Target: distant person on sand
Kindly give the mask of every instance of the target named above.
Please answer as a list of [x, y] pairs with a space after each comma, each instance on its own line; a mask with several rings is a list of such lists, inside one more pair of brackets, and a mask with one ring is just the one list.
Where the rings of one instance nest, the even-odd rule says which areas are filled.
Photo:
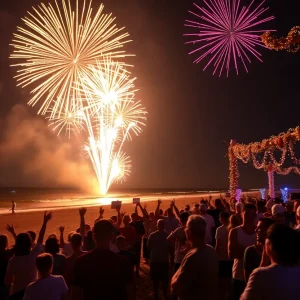
[[12, 204], [12, 208], [8, 211], [12, 211], [12, 214], [15, 214], [16, 203], [13, 199]]

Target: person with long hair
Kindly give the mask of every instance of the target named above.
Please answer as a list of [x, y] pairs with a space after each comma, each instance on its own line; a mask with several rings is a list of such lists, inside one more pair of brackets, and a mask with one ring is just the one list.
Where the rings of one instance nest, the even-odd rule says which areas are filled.
[[19, 233], [16, 239], [15, 250], [15, 255], [9, 260], [5, 280], [6, 285], [11, 285], [10, 292], [9, 300], [22, 300], [25, 292], [25, 290], [28, 284], [36, 280], [37, 278], [36, 257], [43, 252], [43, 241], [48, 221], [52, 218], [52, 213], [44, 212], [44, 218], [37, 242], [37, 243], [32, 250], [32, 241], [30, 235], [27, 233]]

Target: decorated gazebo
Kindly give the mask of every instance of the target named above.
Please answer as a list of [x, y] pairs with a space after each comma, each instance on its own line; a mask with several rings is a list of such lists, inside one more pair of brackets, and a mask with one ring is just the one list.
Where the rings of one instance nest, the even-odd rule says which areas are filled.
[[[277, 136], [273, 136], [260, 142], [256, 142], [248, 144], [238, 144], [235, 140], [231, 140], [228, 150], [229, 164], [229, 174], [230, 196], [232, 200], [237, 198], [238, 181], [239, 177], [238, 162], [239, 160], [246, 164], [251, 162], [256, 169], [263, 169], [268, 173], [269, 187], [269, 195], [271, 198], [275, 198], [274, 178], [274, 173], [286, 175], [292, 172], [296, 173], [300, 175], [300, 168], [296, 167], [300, 164], [300, 159], [297, 159], [294, 150], [294, 144], [300, 141], [300, 127], [293, 129], [289, 129], [286, 133], [282, 133]], [[282, 167], [286, 160], [287, 154], [291, 159], [294, 166], [286, 167]], [[280, 153], [280, 158], [276, 159], [275, 154]]]

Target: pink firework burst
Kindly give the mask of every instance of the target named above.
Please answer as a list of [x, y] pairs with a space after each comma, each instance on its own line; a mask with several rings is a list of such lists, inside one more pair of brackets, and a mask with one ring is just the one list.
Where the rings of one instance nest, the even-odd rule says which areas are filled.
[[213, 74], [219, 71], [219, 76], [221, 76], [224, 70], [227, 69], [227, 78], [231, 66], [233, 63], [238, 75], [238, 61], [241, 61], [247, 73], [248, 71], [246, 64], [251, 62], [250, 57], [253, 56], [262, 62], [261, 55], [256, 48], [258, 47], [265, 47], [261, 40], [261, 34], [266, 31], [275, 31], [273, 30], [260, 30], [256, 27], [275, 18], [273, 17], [261, 17], [269, 9], [263, 7], [264, 1], [259, 1], [258, 6], [254, 7], [254, 0], [247, 6], [241, 6], [241, 0], [203, 0], [203, 5], [201, 6], [194, 3], [194, 5], [198, 10], [198, 12], [188, 11], [199, 20], [186, 20], [185, 26], [197, 29], [197, 32], [184, 35], [193, 38], [185, 44], [199, 44], [199, 47], [189, 53], [190, 55], [201, 51], [201, 55], [193, 62], [198, 63], [207, 57], [209, 60], [204, 69], [211, 65], [215, 66]]

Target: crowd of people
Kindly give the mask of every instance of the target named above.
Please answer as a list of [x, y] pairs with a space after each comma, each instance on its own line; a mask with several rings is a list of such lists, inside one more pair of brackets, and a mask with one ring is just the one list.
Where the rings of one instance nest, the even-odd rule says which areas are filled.
[[37, 236], [34, 231], [16, 233], [13, 225], [7, 225], [6, 229], [16, 240], [12, 248], [8, 248], [8, 236], [4, 234], [0, 235], [0, 300], [89, 300], [100, 299], [131, 300], [136, 299], [136, 291], [137, 279], [140, 275], [141, 257], [150, 269], [149, 275], [153, 284], [153, 293], [150, 298], [146, 293], [144, 299], [164, 299], [192, 300], [196, 299], [219, 300], [269, 300], [300, 299], [300, 285], [296, 284], [300, 276], [300, 199], [284, 203], [279, 199], [258, 200], [249, 197], [242, 198], [240, 202], [232, 202], [221, 197], [217, 199], [203, 199], [192, 207], [186, 205], [181, 211], [173, 200], [167, 210], [163, 211], [159, 199], [155, 212], [148, 212], [146, 207], [137, 202], [134, 213], [130, 216], [121, 211], [121, 206], [116, 207], [116, 216], [106, 217], [102, 207], [92, 227], [85, 222], [86, 208], [79, 209], [80, 224], [79, 228], [69, 233], [66, 241], [63, 225], [59, 227], [59, 236], [52, 234], [43, 242], [48, 222], [52, 219], [52, 213], [45, 212], [41, 228]]

